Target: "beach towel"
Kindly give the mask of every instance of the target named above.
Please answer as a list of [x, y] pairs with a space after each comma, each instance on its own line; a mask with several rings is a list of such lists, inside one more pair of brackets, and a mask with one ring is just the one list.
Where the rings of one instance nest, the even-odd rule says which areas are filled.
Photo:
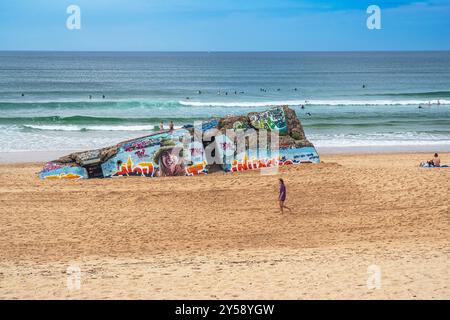
[[421, 162], [423, 163], [420, 163], [419, 167], [426, 168], [450, 168], [450, 166], [446, 165], [442, 165], [438, 167], [430, 164], [431, 163], [425, 162]]

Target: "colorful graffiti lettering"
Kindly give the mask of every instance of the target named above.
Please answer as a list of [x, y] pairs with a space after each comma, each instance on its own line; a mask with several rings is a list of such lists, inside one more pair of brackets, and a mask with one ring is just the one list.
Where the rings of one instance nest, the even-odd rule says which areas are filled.
[[284, 166], [303, 163], [316, 163], [320, 162], [319, 156], [317, 154], [314, 148], [310, 147], [302, 147], [304, 148], [290, 149], [280, 149], [280, 154], [274, 156], [272, 152], [272, 157], [268, 158], [258, 158], [253, 156], [249, 161], [248, 153], [252, 150], [248, 150], [242, 155], [239, 156], [243, 158], [240, 160], [235, 158], [231, 162], [231, 164], [227, 167], [228, 171], [234, 172], [243, 171], [262, 168], [280, 166]]
[[153, 177], [153, 176], [155, 172], [153, 163], [149, 162], [141, 162], [135, 165], [134, 164], [132, 160], [131, 156], [129, 156], [127, 162], [123, 164], [119, 167], [119, 170], [112, 176], [140, 176]]
[[[117, 172], [112, 177], [123, 176], [137, 176], [154, 177], [158, 170], [152, 162], [140, 162], [135, 165], [130, 155], [127, 162], [123, 164], [119, 167]], [[207, 164], [205, 160], [204, 162], [190, 166], [185, 168], [186, 172], [186, 175], [190, 176], [194, 175], [205, 174], [207, 173], [206, 166]]]
[[60, 166], [59, 168], [49, 171], [42, 171], [40, 174], [40, 178], [43, 179], [47, 180], [52, 179], [74, 179], [72, 180], [88, 178], [87, 170], [82, 167]]
[[202, 174], [207, 174], [206, 166], [207, 164], [205, 160], [203, 163], [196, 164], [188, 167], [186, 169], [186, 175], [189, 176], [197, 175]]
[[67, 173], [67, 174], [62, 173], [58, 175], [53, 175], [45, 176], [44, 179], [79, 179], [84, 178], [80, 175], [71, 173]]
[[285, 160], [283, 161], [280, 157], [276, 158], [266, 159], [254, 159], [248, 160], [246, 155], [241, 161], [235, 160], [232, 161], [230, 172], [236, 172], [256, 169], [263, 168], [281, 166], [285, 166], [294, 164], [294, 162], [290, 160]]

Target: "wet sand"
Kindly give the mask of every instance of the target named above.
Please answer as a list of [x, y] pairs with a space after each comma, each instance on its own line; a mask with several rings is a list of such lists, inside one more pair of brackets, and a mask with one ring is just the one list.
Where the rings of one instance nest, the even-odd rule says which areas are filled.
[[[282, 167], [276, 175], [263, 175], [258, 171], [228, 174], [218, 173], [205, 176], [149, 179], [136, 177], [98, 180], [63, 181], [40, 181], [37, 176], [42, 164], [0, 164], [0, 298], [57, 299], [85, 298], [100, 299], [122, 298], [165, 299], [376, 299], [450, 299], [450, 169], [425, 169], [417, 167], [418, 163], [430, 158], [430, 154], [404, 153], [400, 154], [356, 154], [323, 155], [323, 164]], [[276, 201], [279, 176], [287, 182], [287, 204], [293, 211], [280, 216]], [[441, 154], [442, 163], [450, 163], [450, 154]], [[71, 270], [80, 270], [80, 277], [67, 273]]]

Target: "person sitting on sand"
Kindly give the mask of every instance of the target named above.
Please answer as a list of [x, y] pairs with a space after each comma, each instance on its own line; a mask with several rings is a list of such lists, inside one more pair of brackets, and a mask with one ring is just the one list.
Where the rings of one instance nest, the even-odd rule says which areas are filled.
[[429, 162], [430, 164], [431, 165], [435, 167], [440, 167], [440, 163], [441, 163], [439, 156], [436, 152], [434, 155], [434, 158]]
[[285, 208], [291, 211], [291, 209], [289, 208], [284, 204], [286, 200], [286, 187], [284, 183], [283, 179], [280, 178], [279, 181], [280, 188], [279, 189], [279, 195], [278, 200], [281, 212], [282, 215], [284, 213], [283, 209]]

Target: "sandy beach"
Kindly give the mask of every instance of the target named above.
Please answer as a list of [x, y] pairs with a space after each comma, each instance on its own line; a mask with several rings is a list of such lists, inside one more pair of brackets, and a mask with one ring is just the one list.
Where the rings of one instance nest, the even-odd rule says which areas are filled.
[[[450, 223], [450, 169], [426, 169], [418, 167], [419, 162], [432, 157], [427, 153], [394, 153], [390, 154], [353, 154], [323, 155], [321, 164], [284, 167], [275, 175], [262, 175], [258, 170], [241, 173], [218, 173], [204, 176], [149, 179], [136, 177], [71, 181], [40, 181], [37, 177], [42, 163], [0, 164], [0, 299], [11, 299], [299, 299], [450, 299]], [[286, 181], [288, 192], [287, 204], [294, 210], [281, 216], [277, 207], [277, 180], [280, 176]], [[80, 286], [68, 286], [68, 269], [80, 271]], [[442, 163], [450, 163], [450, 153], [441, 154]], [[374, 270], [378, 270], [376, 286], [370, 286]]]

